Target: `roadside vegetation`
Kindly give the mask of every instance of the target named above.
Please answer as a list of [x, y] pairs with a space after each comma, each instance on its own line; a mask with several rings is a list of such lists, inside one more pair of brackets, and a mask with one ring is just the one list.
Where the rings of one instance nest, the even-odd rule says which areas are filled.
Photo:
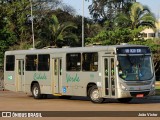
[[156, 95], [160, 95], [160, 85], [158, 86], [156, 86]]

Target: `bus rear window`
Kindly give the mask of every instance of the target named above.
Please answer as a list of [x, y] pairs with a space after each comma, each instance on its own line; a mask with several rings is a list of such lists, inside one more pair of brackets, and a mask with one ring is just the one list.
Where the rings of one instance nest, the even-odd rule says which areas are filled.
[[69, 53], [71, 54], [67, 54], [66, 65], [67, 71], [80, 71], [81, 69], [81, 54], [79, 53]]
[[36, 71], [37, 65], [37, 61], [38, 63], [37, 59], [37, 55], [26, 55], [26, 64], [25, 68], [26, 66], [26, 71]]
[[15, 56], [13, 55], [7, 55], [6, 58], [6, 71], [14, 71], [14, 70], [15, 66], [14, 68], [15, 64]]

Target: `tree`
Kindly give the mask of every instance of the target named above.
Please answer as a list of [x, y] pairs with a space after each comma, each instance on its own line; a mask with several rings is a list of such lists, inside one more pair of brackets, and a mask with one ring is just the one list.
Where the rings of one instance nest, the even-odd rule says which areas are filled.
[[77, 36], [74, 34], [69, 32], [68, 30], [75, 29], [78, 27], [73, 23], [68, 21], [69, 22], [66, 22], [60, 23], [58, 19], [55, 15], [51, 15], [53, 16], [49, 19], [48, 20], [47, 28], [41, 31], [40, 32], [40, 33], [43, 38], [43, 35], [46, 35], [48, 39], [48, 41], [40, 41], [40, 43], [46, 46], [48, 45], [51, 46], [59, 47], [60, 44], [64, 44], [62, 43], [69, 39], [76, 40], [77, 40]]
[[148, 7], [144, 6], [137, 2], [133, 4], [130, 9], [129, 14], [118, 14], [115, 20], [114, 19], [114, 24], [116, 24], [118, 26], [123, 27], [127, 27], [127, 26], [131, 28], [132, 29], [139, 28], [137, 27], [143, 26], [147, 26], [153, 28], [155, 28], [156, 19], [155, 17]]
[[96, 23], [95, 24], [91, 23], [87, 23], [86, 26], [85, 33], [86, 31], [87, 37], [93, 37], [97, 34], [102, 30], [102, 26]]
[[3, 1], [1, 0], [0, 3], [0, 66], [4, 65], [3, 64], [4, 59], [4, 55], [5, 51], [9, 49], [10, 46], [13, 46], [16, 40], [16, 37], [14, 33], [10, 28], [10, 25], [8, 20], [6, 16], [7, 16], [6, 5], [7, 5], [6, 2], [8, 1], [4, 0]]
[[137, 27], [143, 26], [147, 26], [153, 28], [155, 28], [156, 19], [153, 14], [148, 7], [144, 6], [137, 2], [135, 3], [131, 6], [131, 7], [129, 11], [130, 12], [126, 14], [122, 13], [118, 14], [116, 18], [114, 20], [114, 24], [115, 26], [124, 27], [130, 27], [132, 29], [139, 28]]
[[156, 18], [154, 16], [151, 12], [148, 7], [144, 6], [139, 3], [135, 3], [131, 6], [130, 13], [131, 26], [132, 30], [134, 28], [136, 28], [140, 26], [148, 26], [153, 28], [154, 27], [155, 27]]
[[[32, 40], [31, 42], [31, 28], [29, 24], [27, 24], [28, 18], [29, 20], [30, 10], [30, 5], [28, 0], [10, 0], [7, 4], [6, 2], [5, 11], [6, 9], [6, 14], [5, 18], [6, 18], [9, 31], [12, 31], [14, 34], [17, 40], [15, 42], [16, 47], [17, 45], [16, 49], [23, 49], [20, 45], [26, 42], [28, 43], [26, 44], [31, 44]], [[19, 45], [19, 48], [18, 47]]]
[[87, 39], [87, 44], [92, 44], [97, 43], [97, 42], [102, 44], [103, 45], [114, 45], [122, 43], [127, 43], [135, 40], [133, 39], [136, 38], [138, 34], [141, 30], [141, 28], [132, 30], [129, 28], [118, 28], [120, 29], [108, 30], [103, 29], [105, 30], [103, 30], [94, 37], [88, 38]]
[[107, 20], [106, 19], [110, 20], [114, 18], [118, 13], [126, 13], [129, 9], [131, 4], [137, 1], [135, 0], [93, 0], [93, 2], [89, 7], [90, 14], [92, 15], [93, 19], [95, 19], [96, 22], [99, 19], [103, 19]]
[[93, 42], [97, 42], [97, 40], [100, 40], [102, 44], [118, 44], [124, 42], [130, 42], [136, 40], [138, 40], [140, 35], [140, 32], [147, 26], [151, 27], [155, 27], [155, 24], [156, 20], [154, 16], [147, 7], [143, 6], [139, 3], [134, 3], [131, 7], [128, 13], [124, 14], [125, 13], [119, 13], [113, 21], [106, 20], [103, 25], [103, 30], [98, 34], [94, 37], [92, 38], [88, 38], [88, 42], [87, 40], [88, 44], [90, 40], [91, 44]]

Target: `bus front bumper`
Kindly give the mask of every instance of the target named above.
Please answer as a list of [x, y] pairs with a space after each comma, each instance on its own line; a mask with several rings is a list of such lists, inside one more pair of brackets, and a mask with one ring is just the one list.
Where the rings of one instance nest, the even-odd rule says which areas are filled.
[[118, 96], [118, 98], [127, 98], [131, 97], [136, 98], [141, 98], [155, 95], [155, 90], [153, 89], [154, 90], [146, 91], [121, 91]]

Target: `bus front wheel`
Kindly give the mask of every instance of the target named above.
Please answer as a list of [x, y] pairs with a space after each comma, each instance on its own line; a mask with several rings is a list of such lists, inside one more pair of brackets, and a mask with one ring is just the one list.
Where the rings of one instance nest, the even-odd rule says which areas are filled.
[[32, 94], [35, 99], [39, 99], [42, 98], [43, 95], [41, 94], [40, 87], [38, 83], [35, 83], [32, 88]]
[[92, 86], [91, 88], [89, 88], [88, 92], [90, 93], [88, 93], [90, 100], [94, 103], [102, 103], [104, 100], [104, 98], [101, 98], [100, 95], [99, 91], [96, 85]]

